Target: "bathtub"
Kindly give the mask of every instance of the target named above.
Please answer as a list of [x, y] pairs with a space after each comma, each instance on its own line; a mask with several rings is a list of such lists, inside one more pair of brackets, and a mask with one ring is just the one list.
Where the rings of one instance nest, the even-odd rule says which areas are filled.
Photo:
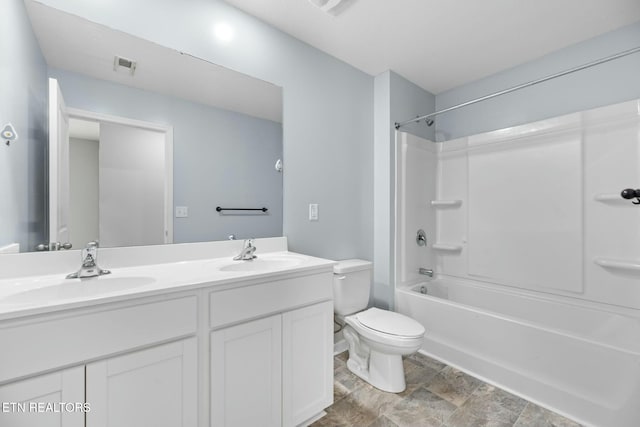
[[607, 427], [640, 427], [640, 317], [632, 312], [606, 311], [592, 304], [547, 298], [529, 293], [491, 287], [479, 282], [444, 277], [395, 290], [396, 310], [419, 321], [426, 329], [425, 341], [420, 352], [451, 365], [588, 426]]

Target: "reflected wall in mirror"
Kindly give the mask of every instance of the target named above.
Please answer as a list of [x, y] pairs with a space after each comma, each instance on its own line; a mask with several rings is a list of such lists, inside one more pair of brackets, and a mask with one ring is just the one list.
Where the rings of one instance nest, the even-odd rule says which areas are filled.
[[[72, 243], [75, 249], [89, 238], [101, 241], [101, 247], [222, 240], [233, 234], [238, 238], [282, 236], [282, 172], [273, 167], [282, 157], [282, 88], [60, 11], [31, 0], [8, 0], [9, 25], [3, 29], [1, 62], [4, 77], [0, 82], [7, 101], [0, 108], [0, 122], [12, 122], [21, 138], [0, 151], [0, 252], [31, 251], [44, 242]], [[57, 106], [50, 106], [48, 78], [55, 79], [66, 105], [61, 114], [67, 118], [54, 121]], [[60, 128], [66, 120], [70, 126], [67, 154], [49, 146], [51, 136], [65, 138]], [[140, 142], [140, 133], [145, 130], [163, 135], [154, 142]], [[216, 207], [265, 208], [269, 211], [216, 211]], [[87, 140], [77, 128], [82, 120], [95, 134]], [[54, 160], [67, 159], [68, 167], [59, 170]], [[61, 188], [68, 188], [67, 201]]]
[[[170, 127], [160, 127], [138, 121], [134, 122], [115, 117], [84, 115], [72, 110], [69, 122], [69, 221], [71, 225], [70, 242], [74, 248], [81, 248], [86, 242], [98, 240], [102, 247], [145, 245], [172, 243], [173, 239], [172, 201], [173, 177], [173, 133]], [[53, 241], [61, 240], [59, 236], [51, 235]], [[50, 211], [55, 201], [50, 200]]]

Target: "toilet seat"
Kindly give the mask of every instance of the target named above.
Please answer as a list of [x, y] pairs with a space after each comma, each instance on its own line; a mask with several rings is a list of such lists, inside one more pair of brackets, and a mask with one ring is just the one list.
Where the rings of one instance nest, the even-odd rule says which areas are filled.
[[399, 313], [375, 308], [371, 308], [351, 316], [352, 320], [357, 321], [359, 326], [375, 334], [382, 334], [390, 338], [394, 337], [401, 339], [422, 338], [425, 333], [424, 327], [417, 321]]

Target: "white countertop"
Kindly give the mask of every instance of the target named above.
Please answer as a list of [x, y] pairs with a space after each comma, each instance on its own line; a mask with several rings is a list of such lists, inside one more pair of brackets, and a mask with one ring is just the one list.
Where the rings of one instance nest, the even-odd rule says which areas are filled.
[[0, 321], [21, 317], [95, 305], [141, 297], [191, 290], [203, 287], [240, 285], [255, 282], [276, 280], [290, 275], [307, 274], [315, 270], [329, 272], [335, 261], [284, 251], [261, 253], [257, 252], [258, 258], [252, 261], [233, 261], [231, 257], [200, 259], [135, 266], [112, 268], [107, 264], [97, 263], [103, 268], [110, 269], [112, 273], [104, 276], [82, 279], [66, 279], [64, 274], [54, 274], [0, 279]]

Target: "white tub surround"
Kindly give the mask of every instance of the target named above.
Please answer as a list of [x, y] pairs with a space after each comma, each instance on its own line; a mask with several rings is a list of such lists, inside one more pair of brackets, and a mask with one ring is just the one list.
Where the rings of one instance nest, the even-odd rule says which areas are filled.
[[[633, 427], [640, 425], [640, 410], [635, 404], [640, 398], [640, 266], [640, 239], [638, 217], [640, 207], [620, 196], [622, 189], [640, 187], [640, 101], [637, 100], [436, 144], [408, 134], [397, 133], [396, 268], [396, 306], [399, 311], [421, 321], [427, 330], [424, 352], [587, 425]], [[434, 269], [437, 277], [451, 279], [440, 283], [419, 274], [419, 268]], [[428, 246], [418, 247], [415, 242], [416, 229], [425, 229]], [[426, 281], [427, 296], [414, 291], [415, 286]]]
[[[50, 275], [28, 276], [18, 265], [8, 269], [17, 275], [0, 280], [0, 379], [0, 402], [87, 402], [92, 410], [86, 414], [74, 412], [60, 418], [59, 414], [18, 413], [2, 414], [3, 420], [66, 426], [103, 426], [115, 424], [122, 427], [143, 425], [166, 426], [252, 425], [295, 426], [320, 415], [332, 402], [333, 354], [332, 261], [287, 252], [286, 238], [256, 239], [256, 261], [232, 261], [242, 246], [242, 241], [99, 250], [98, 263], [113, 274], [89, 279], [64, 279], [65, 275], [79, 267], [80, 252], [19, 255], [12, 260], [26, 268], [36, 259], [39, 272], [54, 270]], [[8, 258], [0, 257], [0, 264], [11, 264]]]

